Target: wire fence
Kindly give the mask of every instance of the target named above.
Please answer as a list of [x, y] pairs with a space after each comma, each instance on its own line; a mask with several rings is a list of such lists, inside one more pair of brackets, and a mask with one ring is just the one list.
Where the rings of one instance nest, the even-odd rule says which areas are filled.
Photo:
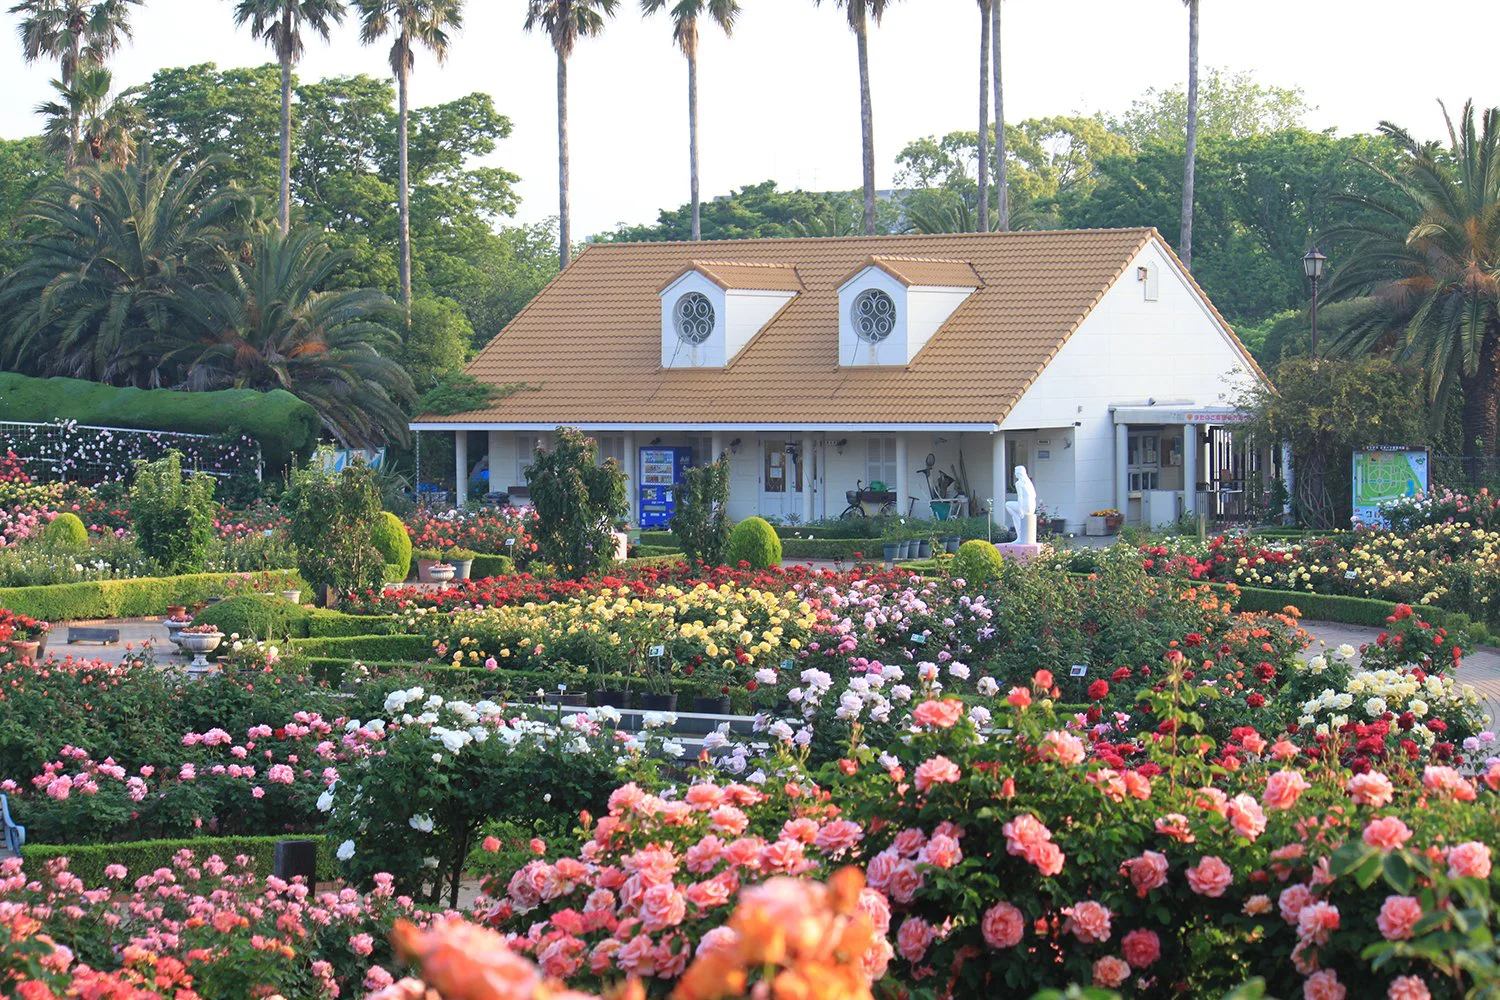
[[263, 460], [259, 443], [247, 435], [215, 435], [82, 425], [75, 422], [33, 423], [2, 421], [0, 425], [0, 454], [12, 452], [28, 475], [38, 481], [70, 481], [90, 484], [127, 479], [138, 460], [153, 461], [175, 450], [181, 454], [183, 467], [225, 479], [243, 476], [259, 479], [263, 476]]

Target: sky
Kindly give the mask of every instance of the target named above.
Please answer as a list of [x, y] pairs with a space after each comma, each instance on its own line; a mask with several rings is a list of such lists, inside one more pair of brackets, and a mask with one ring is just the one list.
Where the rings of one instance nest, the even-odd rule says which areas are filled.
[[[1252, 72], [1259, 83], [1302, 88], [1313, 110], [1308, 124], [1352, 134], [1388, 118], [1433, 138], [1440, 132], [1439, 97], [1456, 111], [1465, 99], [1500, 105], [1500, 78], [1491, 59], [1500, 13], [1494, 0], [1424, 0], [1419, 17], [1405, 0], [1202, 0], [1201, 65]], [[732, 39], [705, 27], [700, 53], [700, 173], [704, 198], [767, 179], [813, 190], [853, 189], [861, 183], [856, 43], [833, 0], [816, 7], [806, 0], [742, 0], [744, 11]], [[688, 199], [686, 67], [664, 16], [643, 20], [633, 0], [624, 1], [602, 37], [581, 41], [569, 67], [574, 238], [654, 219], [659, 209]], [[1004, 81], [1007, 119], [1124, 109], [1148, 88], [1181, 85], [1187, 76], [1187, 13], [1180, 0], [1006, 0], [1004, 7]], [[523, 33], [524, 0], [467, 0], [464, 25], [443, 65], [419, 52], [411, 96], [413, 107], [439, 103], [476, 91], [487, 91], [515, 129], [488, 160], [521, 175], [519, 221], [537, 221], [557, 213], [555, 61], [545, 36]], [[909, 139], [977, 126], [978, 12], [974, 0], [905, 0], [892, 4], [870, 42], [878, 185], [890, 187], [896, 153]], [[157, 69], [212, 61], [222, 68], [270, 62], [270, 51], [232, 23], [232, 0], [150, 0], [133, 15], [134, 37], [112, 62], [121, 85], [146, 82]], [[11, 44], [0, 65], [0, 137], [13, 138], [40, 131], [34, 105], [49, 98], [55, 64], [25, 65], [15, 35], [18, 15], [0, 12], [0, 45]], [[387, 45], [361, 46], [352, 21], [337, 30], [330, 44], [312, 40], [298, 73], [304, 78], [360, 73], [388, 75]]]

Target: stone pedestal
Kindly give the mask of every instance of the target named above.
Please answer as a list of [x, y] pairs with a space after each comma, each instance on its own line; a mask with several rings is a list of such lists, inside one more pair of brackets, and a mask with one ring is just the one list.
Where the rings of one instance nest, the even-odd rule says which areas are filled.
[[1043, 548], [1042, 544], [1034, 543], [1008, 542], [1006, 543], [996, 543], [996, 547], [1003, 559], [1008, 560], [1013, 560], [1023, 565], [1028, 563], [1034, 559], [1042, 552]]

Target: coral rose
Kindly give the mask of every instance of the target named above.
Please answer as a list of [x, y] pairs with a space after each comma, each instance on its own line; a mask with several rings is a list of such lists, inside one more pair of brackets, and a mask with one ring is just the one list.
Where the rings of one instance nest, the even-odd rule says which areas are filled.
[[1266, 808], [1284, 810], [1292, 808], [1298, 800], [1301, 794], [1311, 786], [1298, 771], [1284, 768], [1272, 774], [1267, 778], [1266, 787], [1262, 797], [1262, 802]]
[[1108, 940], [1111, 933], [1111, 914], [1108, 908], [1098, 902], [1090, 900], [1073, 905], [1066, 927], [1083, 943], [1096, 943]]
[[945, 757], [939, 755], [925, 761], [917, 767], [914, 777], [914, 785], [919, 792], [926, 792], [933, 784], [955, 783], [960, 780], [961, 772], [957, 765]]
[[1491, 870], [1491, 849], [1483, 843], [1470, 841], [1458, 845], [1451, 849], [1448, 855], [1448, 875], [1452, 878], [1471, 877], [1485, 879], [1489, 877]]
[[910, 916], [902, 923], [897, 935], [897, 947], [904, 958], [913, 963], [920, 962], [924, 957], [935, 935], [932, 926], [919, 917]]
[[1105, 956], [1095, 961], [1093, 968], [1093, 985], [1104, 988], [1113, 989], [1121, 986], [1130, 975], [1131, 967], [1123, 960], [1114, 956]]
[[1158, 960], [1161, 954], [1160, 939], [1155, 932], [1144, 929], [1136, 929], [1126, 934], [1121, 941], [1122, 952], [1126, 961], [1135, 969], [1145, 969]]
[[1372, 819], [1363, 830], [1362, 839], [1365, 844], [1387, 853], [1401, 848], [1412, 837], [1412, 832], [1400, 818], [1391, 816]]
[[1013, 947], [1021, 941], [1025, 928], [1025, 919], [1020, 910], [1008, 902], [1001, 901], [995, 904], [986, 911], [982, 919], [981, 928], [986, 943], [993, 949], [1001, 949]]
[[681, 923], [686, 916], [686, 902], [683, 896], [671, 883], [650, 886], [642, 895], [639, 906], [639, 914], [646, 930], [653, 932], [660, 931]]
[[1045, 733], [1038, 751], [1043, 759], [1054, 759], [1065, 765], [1077, 765], [1085, 759], [1085, 749], [1083, 743], [1077, 738], [1065, 732], [1055, 730]]
[[1388, 989], [1387, 996], [1388, 1000], [1431, 1000], [1431, 994], [1425, 982], [1420, 976], [1412, 975], [1399, 976], [1392, 981]]
[[1253, 796], [1246, 794], [1238, 794], [1227, 803], [1227, 817], [1235, 833], [1252, 841], [1256, 840], [1266, 827], [1266, 817], [1260, 805]]
[[921, 703], [912, 712], [913, 720], [919, 724], [935, 728], [952, 728], [964, 715], [964, 703], [955, 697], [941, 700], [928, 700]]
[[1346, 987], [1339, 983], [1336, 972], [1332, 970], [1324, 970], [1312, 973], [1305, 982], [1303, 990], [1304, 1000], [1345, 1000], [1347, 993]]
[[1165, 884], [1167, 880], [1168, 862], [1164, 855], [1151, 851], [1146, 851], [1141, 855], [1126, 861], [1121, 867], [1121, 871], [1128, 876], [1139, 897], [1143, 898], [1151, 891]]
[[918, 858], [922, 862], [943, 869], [955, 867], [964, 857], [958, 841], [952, 837], [936, 833], [923, 849]]
[[1393, 797], [1394, 787], [1387, 777], [1376, 771], [1368, 771], [1351, 778], [1346, 787], [1353, 801], [1357, 804], [1379, 808], [1390, 803]]
[[1213, 898], [1222, 897], [1224, 893], [1233, 882], [1233, 873], [1229, 866], [1216, 856], [1204, 856], [1197, 866], [1188, 868], [1186, 874], [1191, 890], [1197, 894]]
[[1402, 895], [1389, 895], [1384, 901], [1377, 917], [1377, 924], [1382, 935], [1388, 940], [1405, 940], [1410, 938], [1414, 926], [1423, 915], [1423, 911], [1420, 902], [1414, 897]]

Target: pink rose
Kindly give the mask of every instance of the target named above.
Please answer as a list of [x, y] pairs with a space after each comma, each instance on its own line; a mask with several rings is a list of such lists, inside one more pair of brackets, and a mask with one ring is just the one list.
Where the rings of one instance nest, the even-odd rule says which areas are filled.
[[816, 836], [814, 842], [816, 846], [825, 852], [834, 855], [839, 855], [853, 849], [864, 836], [863, 832], [859, 824], [849, 820], [840, 819], [831, 822], [823, 826]]
[[1231, 826], [1236, 834], [1253, 841], [1265, 830], [1266, 824], [1265, 815], [1260, 805], [1253, 796], [1241, 793], [1228, 801], [1227, 808], [1227, 816]]
[[782, 839], [767, 845], [762, 852], [761, 861], [761, 870], [794, 874], [800, 873], [806, 864], [804, 856], [804, 846], [801, 841]]
[[1039, 749], [1039, 754], [1042, 759], [1054, 759], [1065, 765], [1077, 765], [1085, 759], [1085, 749], [1082, 742], [1077, 737], [1065, 732], [1054, 730], [1044, 734]]
[[910, 828], [901, 831], [895, 838], [892, 845], [895, 853], [903, 857], [915, 857], [925, 845], [927, 840], [926, 834], [920, 829]]
[[955, 697], [939, 701], [933, 700], [922, 701], [913, 711], [913, 720], [921, 725], [941, 729], [952, 728], [964, 715], [964, 703]]
[[1095, 961], [1093, 968], [1093, 985], [1104, 988], [1113, 989], [1121, 986], [1130, 975], [1131, 967], [1126, 961], [1114, 956], [1105, 956]]
[[710, 809], [720, 804], [724, 797], [724, 792], [719, 786], [708, 783], [701, 783], [689, 787], [684, 798], [686, 802], [696, 808], [705, 810]]
[[1190, 867], [1185, 871], [1191, 890], [1197, 894], [1213, 898], [1222, 897], [1224, 893], [1233, 882], [1233, 873], [1229, 866], [1216, 856], [1204, 856], [1196, 867]]
[[1485, 879], [1489, 877], [1491, 870], [1491, 849], [1483, 843], [1471, 841], [1457, 845], [1448, 852], [1448, 874], [1450, 878], [1458, 878], [1471, 877]]
[[1478, 795], [1474, 784], [1463, 777], [1452, 767], [1444, 766], [1429, 766], [1424, 769], [1423, 783], [1427, 790], [1435, 794], [1454, 798], [1459, 801], [1474, 801]]
[[747, 828], [749, 821], [747, 815], [737, 807], [729, 805], [722, 805], [709, 812], [710, 819], [716, 830], [736, 837]]
[[1400, 895], [1390, 895], [1384, 900], [1377, 918], [1377, 924], [1383, 936], [1388, 940], [1405, 940], [1410, 938], [1415, 925], [1424, 914], [1420, 903], [1415, 897]]
[[1266, 787], [1262, 797], [1262, 802], [1266, 808], [1283, 810], [1290, 809], [1298, 800], [1301, 794], [1311, 786], [1297, 770], [1283, 769], [1272, 774], [1267, 778]]
[[910, 916], [902, 924], [897, 935], [897, 947], [904, 958], [913, 963], [920, 962], [925, 955], [934, 937], [933, 927], [920, 917]]
[[918, 861], [943, 869], [955, 867], [962, 859], [963, 854], [957, 839], [944, 835], [934, 835], [919, 856]]
[[1380, 772], [1368, 771], [1351, 778], [1346, 787], [1353, 801], [1357, 804], [1378, 808], [1392, 802], [1394, 788], [1390, 780]]
[[1401, 848], [1412, 837], [1412, 832], [1399, 817], [1390, 816], [1373, 819], [1364, 828], [1362, 839], [1365, 844], [1387, 853]]
[[1122, 940], [1122, 952], [1127, 962], [1135, 969], [1145, 969], [1158, 960], [1161, 954], [1160, 939], [1155, 932], [1144, 929], [1136, 929], [1126, 934]]
[[686, 903], [681, 893], [670, 883], [651, 886], [645, 891], [640, 900], [639, 911], [644, 927], [647, 931], [654, 932], [663, 930], [681, 923], [686, 914]]
[[1254, 894], [1247, 899], [1242, 907], [1242, 912], [1247, 916], [1255, 917], [1264, 915], [1272, 910], [1272, 903], [1268, 895], [1262, 894]]
[[1007, 702], [1014, 707], [1019, 708], [1024, 708], [1028, 706], [1033, 702], [1030, 693], [1027, 689], [1019, 687], [1013, 687], [1007, 694]]
[[910, 860], [902, 859], [897, 862], [889, 878], [887, 893], [894, 900], [900, 903], [910, 903], [926, 881], [924, 875], [917, 870], [915, 863]]
[[1075, 904], [1072, 908], [1065, 929], [1070, 930], [1082, 943], [1096, 943], [1108, 940], [1111, 933], [1111, 913], [1105, 906], [1095, 901], [1090, 900]]
[[1315, 972], [1305, 981], [1303, 991], [1304, 1000], [1345, 1000], [1347, 993], [1346, 987], [1339, 983], [1336, 972], [1330, 969]]
[[957, 765], [945, 757], [939, 755], [925, 761], [917, 767], [914, 777], [914, 785], [919, 792], [926, 792], [933, 784], [948, 783], [956, 783], [960, 780], [961, 772]]
[[856, 905], [857, 911], [870, 917], [876, 933], [883, 936], [888, 933], [891, 921], [891, 911], [889, 902], [881, 892], [866, 887], [862, 889]]
[[1143, 898], [1151, 891], [1165, 884], [1167, 880], [1168, 862], [1164, 855], [1151, 851], [1146, 851], [1141, 856], [1125, 861], [1120, 870], [1128, 876], [1139, 897]]
[[986, 911], [982, 919], [981, 927], [984, 938], [989, 947], [996, 950], [1013, 947], [1021, 941], [1024, 934], [1026, 922], [1020, 910], [1008, 902], [1001, 901], [995, 904]]
[[1388, 989], [1387, 996], [1388, 1000], [1431, 1000], [1431, 994], [1423, 979], [1419, 976], [1413, 975], [1399, 976], [1392, 981]]
[[1318, 901], [1305, 906], [1299, 913], [1297, 927], [1299, 938], [1306, 945], [1321, 945], [1326, 943], [1333, 932], [1339, 928], [1340, 914], [1336, 906], [1326, 902]]
[[1307, 885], [1298, 883], [1282, 891], [1278, 900], [1278, 905], [1281, 916], [1286, 923], [1295, 925], [1302, 909], [1311, 903], [1315, 898]]

